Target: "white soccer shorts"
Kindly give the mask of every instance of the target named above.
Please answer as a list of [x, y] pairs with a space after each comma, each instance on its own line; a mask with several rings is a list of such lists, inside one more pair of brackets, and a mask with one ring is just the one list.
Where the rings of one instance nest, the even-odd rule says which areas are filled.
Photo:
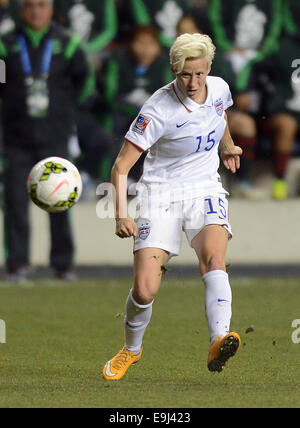
[[135, 220], [138, 227], [138, 234], [135, 239], [134, 248], [134, 252], [144, 248], [158, 248], [170, 253], [170, 257], [179, 255], [182, 243], [182, 232], [184, 231], [191, 247], [193, 238], [206, 226], [215, 224], [223, 226], [227, 230], [230, 240], [232, 236], [232, 233], [228, 215], [228, 202], [225, 194], [218, 194], [213, 196], [208, 196], [184, 201], [174, 202], [168, 205], [161, 204], [160, 206], [150, 208], [142, 204], [140, 208], [139, 216]]

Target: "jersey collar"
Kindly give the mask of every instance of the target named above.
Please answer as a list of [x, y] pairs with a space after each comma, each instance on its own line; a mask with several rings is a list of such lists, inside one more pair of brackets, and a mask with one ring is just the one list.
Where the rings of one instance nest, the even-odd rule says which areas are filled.
[[209, 83], [209, 79], [207, 77], [206, 84], [208, 92], [206, 100], [203, 104], [199, 104], [192, 100], [192, 99], [188, 97], [181, 91], [179, 87], [176, 79], [172, 82], [172, 86], [175, 93], [178, 99], [184, 106], [189, 112], [193, 112], [199, 108], [207, 106], [211, 106], [213, 105], [212, 92], [211, 87]]

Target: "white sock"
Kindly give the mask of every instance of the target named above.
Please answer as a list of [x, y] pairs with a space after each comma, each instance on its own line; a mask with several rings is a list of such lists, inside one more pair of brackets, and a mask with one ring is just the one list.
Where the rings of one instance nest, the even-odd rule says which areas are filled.
[[145, 331], [150, 321], [152, 313], [152, 308], [153, 302], [147, 305], [141, 305], [137, 303], [134, 299], [132, 295], [132, 290], [130, 290], [126, 303], [124, 323], [125, 327], [125, 342], [124, 347], [136, 354], [140, 352]]
[[218, 336], [225, 337], [230, 331], [230, 324], [232, 312], [232, 294], [228, 276], [226, 272], [219, 270], [209, 272], [202, 277], [206, 288], [206, 295], [205, 300], [206, 314], [210, 336], [211, 344]]

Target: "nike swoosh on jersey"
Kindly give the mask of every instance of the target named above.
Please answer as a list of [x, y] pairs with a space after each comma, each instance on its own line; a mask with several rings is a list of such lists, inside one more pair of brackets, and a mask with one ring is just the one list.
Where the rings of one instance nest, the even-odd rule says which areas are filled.
[[181, 128], [182, 127], [190, 121], [187, 121], [182, 124], [178, 124], [180, 125], [177, 124], [177, 126], [176, 124], [177, 128]]
[[110, 369], [111, 361], [108, 361], [105, 372], [107, 376], [112, 377], [116, 376], [116, 373], [112, 373]]

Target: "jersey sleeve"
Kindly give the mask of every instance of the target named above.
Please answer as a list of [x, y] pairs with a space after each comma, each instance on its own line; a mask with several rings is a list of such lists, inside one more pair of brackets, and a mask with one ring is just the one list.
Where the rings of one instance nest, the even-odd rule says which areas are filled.
[[156, 143], [159, 139], [163, 137], [164, 133], [165, 124], [164, 115], [158, 111], [155, 107], [150, 105], [152, 104], [146, 103], [135, 120], [132, 123], [126, 135], [125, 134], [125, 139], [130, 142], [137, 146], [143, 150], [147, 150]]
[[234, 104], [230, 88], [228, 84], [224, 81], [224, 110], [226, 110]]

